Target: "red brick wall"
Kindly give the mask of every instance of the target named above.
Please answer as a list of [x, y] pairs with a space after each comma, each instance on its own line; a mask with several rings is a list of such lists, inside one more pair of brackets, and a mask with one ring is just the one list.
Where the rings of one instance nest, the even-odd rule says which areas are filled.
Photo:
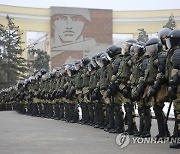
[[107, 10], [93, 9], [89, 9], [89, 10], [91, 17], [91, 22], [84, 27], [83, 31], [83, 35], [88, 38], [89, 37], [95, 38], [96, 42], [106, 44], [112, 44], [112, 10]]

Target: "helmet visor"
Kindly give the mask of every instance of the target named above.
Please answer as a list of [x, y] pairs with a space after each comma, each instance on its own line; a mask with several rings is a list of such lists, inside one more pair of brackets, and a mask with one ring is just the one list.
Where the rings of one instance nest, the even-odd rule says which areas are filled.
[[84, 65], [81, 59], [80, 66], [83, 67], [84, 67]]
[[97, 64], [95, 60], [91, 60], [91, 62], [94, 68], [98, 67], [97, 66]]
[[146, 46], [146, 54], [150, 56], [152, 56], [158, 52], [158, 44], [151, 44], [153, 45]]
[[80, 68], [80, 64], [75, 64], [75, 69], [77, 72]]
[[101, 59], [98, 65], [102, 68], [104, 65], [102, 60]]
[[170, 38], [166, 38], [166, 44], [169, 50], [171, 47], [171, 45]]
[[92, 70], [92, 64], [90, 62], [88, 65], [88, 71], [91, 72]]
[[71, 77], [71, 70], [69, 68], [67, 71], [68, 76]]
[[130, 52], [130, 47], [133, 45], [128, 42], [124, 42], [123, 45], [123, 54], [126, 54], [124, 53]]
[[102, 65], [100, 63], [100, 58], [96, 58], [96, 62], [98, 66]]
[[105, 55], [108, 60], [111, 61], [112, 58], [106, 53]]

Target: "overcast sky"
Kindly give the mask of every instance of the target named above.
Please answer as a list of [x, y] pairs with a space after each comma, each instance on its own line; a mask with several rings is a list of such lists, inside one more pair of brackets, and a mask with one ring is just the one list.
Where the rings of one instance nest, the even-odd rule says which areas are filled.
[[95, 8], [107, 9], [120, 10], [152, 10], [171, 9], [180, 9], [180, 0], [0, 0], [0, 4], [10, 5], [19, 6], [31, 7], [42, 8], [48, 8], [51, 6], [55, 6], [74, 7]]

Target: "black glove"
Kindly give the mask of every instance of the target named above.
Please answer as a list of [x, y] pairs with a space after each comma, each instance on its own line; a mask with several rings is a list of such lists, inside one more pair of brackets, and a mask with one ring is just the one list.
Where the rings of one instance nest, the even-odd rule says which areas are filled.
[[141, 82], [138, 87], [136, 91], [132, 94], [132, 99], [135, 101], [140, 101], [140, 99], [142, 96], [146, 87], [146, 86], [145, 82]]
[[72, 91], [71, 89], [68, 95], [69, 100], [70, 99], [74, 96], [72, 95], [75, 95], [75, 90], [73, 89]]
[[122, 91], [124, 97], [130, 99], [131, 97], [131, 90], [130, 86], [126, 86]]
[[169, 99], [170, 97], [173, 101], [174, 100], [177, 98], [177, 92], [178, 86], [172, 79], [169, 83], [168, 92]]
[[113, 82], [113, 83], [110, 84], [107, 91], [109, 97], [117, 94], [119, 90], [119, 88], [118, 83]]

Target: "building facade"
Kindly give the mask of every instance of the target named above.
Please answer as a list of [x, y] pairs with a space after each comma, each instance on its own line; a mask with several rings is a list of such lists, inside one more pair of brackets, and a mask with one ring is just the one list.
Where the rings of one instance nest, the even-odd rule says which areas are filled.
[[[47, 9], [37, 8], [32, 8], [0, 5], [0, 18], [1, 24], [6, 24], [6, 16], [8, 15], [13, 18], [16, 25], [18, 25], [23, 34], [22, 38], [25, 43], [23, 46], [26, 50], [22, 56], [27, 59], [28, 55], [27, 52], [27, 32], [45, 32], [44, 38], [37, 39], [34, 45], [35, 48], [41, 48], [44, 50], [46, 50], [51, 57], [51, 64], [52, 68], [61, 65], [65, 62], [70, 62], [80, 58], [86, 55], [91, 56], [96, 52], [104, 50], [109, 45], [113, 43], [112, 37], [113, 35], [118, 36], [128, 36], [137, 39], [138, 33], [138, 29], [144, 28], [147, 33], [148, 34], [153, 36], [155, 34], [168, 22], [169, 16], [173, 15], [176, 22], [176, 28], [180, 28], [180, 10], [164, 10], [142, 11], [118, 11], [98, 9], [76, 8], [52, 7]], [[68, 22], [74, 23], [75, 27], [75, 31], [72, 30], [61, 32], [62, 27], [58, 30], [58, 26], [63, 26], [67, 28], [64, 24]], [[76, 23], [74, 22], [76, 19]]]

